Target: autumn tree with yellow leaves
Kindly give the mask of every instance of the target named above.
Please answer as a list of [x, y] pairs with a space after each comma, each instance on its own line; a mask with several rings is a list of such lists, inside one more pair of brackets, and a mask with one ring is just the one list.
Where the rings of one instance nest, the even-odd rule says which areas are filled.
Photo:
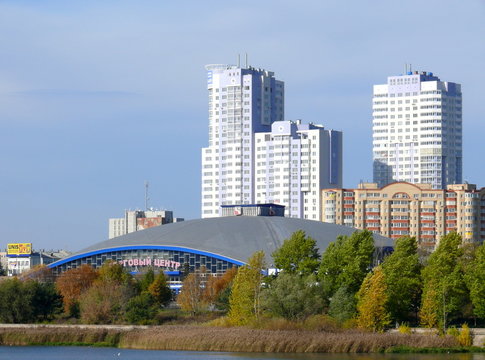
[[358, 302], [357, 307], [358, 312], [357, 323], [359, 327], [377, 332], [382, 332], [386, 327], [390, 325], [391, 319], [386, 307], [388, 299], [386, 282], [385, 281], [384, 274], [381, 267], [376, 267], [373, 271], [366, 276], [357, 295]]
[[231, 323], [235, 325], [245, 325], [254, 319], [258, 319], [261, 312], [261, 296], [263, 277], [262, 271], [265, 267], [265, 263], [264, 259], [265, 255], [263, 251], [257, 251], [249, 259], [247, 265], [240, 267], [234, 280], [230, 297], [229, 302], [230, 307], [228, 316]]

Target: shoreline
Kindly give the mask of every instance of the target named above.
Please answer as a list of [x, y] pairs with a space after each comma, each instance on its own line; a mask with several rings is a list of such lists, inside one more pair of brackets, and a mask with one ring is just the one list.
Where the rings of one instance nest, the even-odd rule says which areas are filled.
[[459, 346], [453, 337], [428, 334], [371, 333], [354, 330], [335, 331], [287, 330], [271, 330], [243, 328], [230, 328], [196, 325], [172, 325], [150, 326], [122, 325], [80, 325], [9, 324], [0, 326], [0, 345], [7, 346], [102, 346], [126, 349], [154, 350], [204, 351], [275, 353], [428, 353], [485, 352], [485, 347], [476, 347], [464, 348]]

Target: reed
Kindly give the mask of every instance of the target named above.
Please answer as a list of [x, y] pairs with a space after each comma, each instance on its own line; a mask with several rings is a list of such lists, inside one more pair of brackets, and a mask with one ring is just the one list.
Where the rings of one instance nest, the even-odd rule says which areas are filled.
[[297, 330], [275, 330], [240, 328], [227, 328], [200, 326], [167, 326], [143, 330], [136, 330], [123, 334], [120, 340], [120, 347], [139, 349], [213, 351], [248, 352], [264, 352], [303, 353], [313, 352], [326, 353], [354, 353], [383, 352], [394, 347], [434, 348], [453, 347], [459, 345], [454, 337], [446, 336], [442, 337], [431, 335], [387, 333], [380, 334], [356, 331], [340, 331], [336, 332]]
[[16, 346], [33, 345], [73, 345], [80, 346], [84, 345], [89, 346], [117, 346], [121, 335], [120, 331], [101, 329], [92, 329], [45, 327], [36, 327], [34, 328], [0, 328], [0, 345]]
[[[257, 328], [202, 326], [198, 325], [168, 325], [142, 328], [128, 328], [110, 329], [94, 327], [87, 328], [77, 327], [67, 327], [59, 328], [54, 326], [33, 328], [0, 328], [0, 345], [75, 345], [108, 346], [137, 349], [248, 352], [311, 353], [362, 353], [391, 351], [396, 348], [405, 351], [423, 348], [450, 348], [459, 346], [457, 340], [451, 336], [441, 336], [426, 334], [410, 334], [388, 333], [380, 334], [350, 330], [328, 331], [324, 330], [288, 329], [288, 323], [272, 324], [280, 330], [272, 330]], [[317, 320], [310, 326], [320, 328], [323, 321]]]

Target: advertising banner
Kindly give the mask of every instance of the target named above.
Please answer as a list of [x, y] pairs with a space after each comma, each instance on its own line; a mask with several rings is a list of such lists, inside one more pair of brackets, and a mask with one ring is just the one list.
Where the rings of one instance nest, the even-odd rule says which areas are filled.
[[32, 243], [11, 243], [7, 245], [7, 255], [30, 255], [32, 252]]

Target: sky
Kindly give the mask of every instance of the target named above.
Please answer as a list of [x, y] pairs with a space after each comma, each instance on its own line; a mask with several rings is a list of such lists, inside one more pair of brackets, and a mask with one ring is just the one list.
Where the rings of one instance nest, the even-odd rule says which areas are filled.
[[485, 123], [485, 0], [372, 1], [342, 0], [214, 1], [86, 0], [80, 1], [48, 0], [0, 0], [0, 249], [13, 242], [32, 242], [34, 249], [62, 249], [76, 251], [108, 238], [108, 218], [122, 217], [125, 209], [144, 209], [144, 182], [149, 181], [149, 206], [173, 210], [174, 216], [189, 219], [200, 218], [200, 149], [208, 143], [208, 113], [205, 65], [215, 63], [236, 64], [238, 54], [248, 54], [250, 65], [273, 71], [276, 78], [285, 82], [285, 119], [317, 123], [344, 133], [344, 187], [355, 188], [360, 180], [372, 182], [372, 85], [386, 83], [387, 77], [402, 73], [406, 64], [412, 64], [413, 70], [431, 71], [443, 80], [462, 84], [463, 98], [464, 180], [485, 187], [484, 145]]

